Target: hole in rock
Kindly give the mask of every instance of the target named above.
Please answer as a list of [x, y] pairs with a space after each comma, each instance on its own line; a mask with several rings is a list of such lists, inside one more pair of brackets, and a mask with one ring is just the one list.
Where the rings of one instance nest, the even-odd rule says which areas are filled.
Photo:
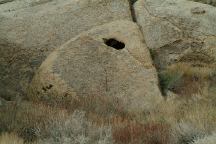
[[47, 85], [49, 86], [43, 87], [42, 86], [42, 90], [46, 92], [48, 90], [52, 88], [54, 86], [51, 84]]
[[47, 85], [47, 89], [51, 89], [53, 86], [51, 83], [48, 87]]
[[125, 44], [124, 43], [117, 40], [113, 38], [109, 39], [103, 39], [105, 44], [108, 46], [112, 47], [118, 50], [120, 50], [124, 48], [125, 48]]
[[0, 95], [0, 103], [2, 99], [2, 101], [12, 101], [12, 98], [9, 96], [3, 96], [1, 97]]

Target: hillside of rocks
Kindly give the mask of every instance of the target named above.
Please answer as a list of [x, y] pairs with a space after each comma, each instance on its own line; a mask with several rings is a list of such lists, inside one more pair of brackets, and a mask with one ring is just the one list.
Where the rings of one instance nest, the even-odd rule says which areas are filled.
[[83, 0], [0, 0], [0, 144], [212, 144], [216, 143], [215, 135], [216, 125], [216, 0], [210, 0]]

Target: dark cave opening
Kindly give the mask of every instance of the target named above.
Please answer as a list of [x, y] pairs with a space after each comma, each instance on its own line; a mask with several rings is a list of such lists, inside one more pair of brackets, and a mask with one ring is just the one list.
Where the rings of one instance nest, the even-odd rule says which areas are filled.
[[113, 38], [109, 38], [111, 39], [103, 39], [105, 44], [110, 47], [113, 47], [115, 49], [120, 50], [124, 48], [125, 48], [125, 44], [124, 43], [117, 40]]

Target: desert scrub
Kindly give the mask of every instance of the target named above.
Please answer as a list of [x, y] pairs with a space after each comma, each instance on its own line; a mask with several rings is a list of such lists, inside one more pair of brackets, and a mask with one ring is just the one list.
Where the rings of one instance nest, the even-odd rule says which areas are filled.
[[0, 135], [0, 144], [24, 144], [24, 143], [23, 139], [19, 138], [16, 134], [12, 133], [4, 133]]
[[34, 141], [41, 137], [45, 136], [50, 133], [49, 132], [48, 125], [50, 121], [51, 123], [57, 119], [59, 120], [62, 119], [66, 118], [67, 114], [68, 113], [64, 110], [59, 109], [55, 108], [50, 108], [49, 106], [45, 106], [41, 104], [37, 104], [28, 102], [23, 102], [20, 104], [16, 104], [15, 102], [13, 103], [7, 104], [7, 105], [0, 109], [0, 126], [2, 130], [2, 132], [8, 131], [17, 133], [17, 135], [23, 138], [25, 142], [29, 142]]
[[196, 139], [208, 134], [216, 130], [216, 108], [215, 104], [211, 101], [203, 99], [201, 99], [197, 101], [189, 101], [180, 97], [180, 98], [162, 102], [161, 104], [152, 111], [145, 117], [140, 118], [144, 123], [149, 122], [151, 121], [155, 123], [162, 122], [166, 124], [169, 124], [171, 129], [170, 133], [170, 137], [169, 144], [183, 144], [191, 142]]
[[111, 144], [113, 143], [112, 138], [111, 127], [109, 126], [101, 126], [99, 127], [91, 122], [90, 123], [87, 119], [84, 111], [74, 111], [74, 113], [73, 114], [68, 116], [67, 119], [59, 121], [55, 121], [49, 124], [50, 126], [49, 125], [50, 136], [47, 138], [41, 138], [39, 141], [40, 144], [51, 144], [49, 143], [56, 144], [69, 144], [73, 143], [86, 144], [92, 143], [105, 144]]
[[65, 144], [70, 144], [74, 142], [83, 144], [94, 143], [111, 144], [112, 140], [111, 127], [107, 125], [99, 126], [93, 124], [87, 120], [85, 112], [81, 111], [75, 111], [71, 113], [63, 109], [46, 106], [42, 104], [38, 104], [27, 102], [23, 102], [22, 104], [14, 106], [10, 105], [0, 110], [0, 126], [4, 127], [4, 131], [11, 131], [17, 133], [18, 136], [22, 138], [25, 143], [37, 142], [39, 144], [60, 144], [58, 143]]
[[161, 72], [160, 72], [158, 76], [159, 76], [159, 81], [161, 89], [163, 95], [166, 96], [169, 89], [170, 90], [172, 91], [174, 89], [174, 85], [179, 82], [181, 78], [184, 75], [180, 72], [176, 71], [172, 72], [168, 71], [163, 71]]
[[206, 134], [199, 129], [192, 125], [192, 124], [184, 122], [181, 122], [174, 125], [176, 126], [173, 127], [172, 134], [172, 144], [189, 144], [200, 137], [204, 136]]
[[167, 91], [172, 91], [177, 94], [184, 96], [190, 96], [194, 94], [202, 94], [203, 91], [202, 91], [205, 86], [209, 83], [209, 80], [212, 75], [212, 73], [215, 71], [210, 67], [194, 67], [187, 63], [177, 63], [167, 67], [167, 68], [159, 72], [160, 85], [163, 93], [165, 96], [167, 93]]
[[209, 133], [215, 130], [216, 128], [216, 105], [207, 99], [200, 99], [196, 101], [191, 100], [191, 101], [184, 99], [179, 98], [172, 101], [165, 102], [161, 104], [153, 114], [151, 114], [153, 118], [151, 119], [158, 119], [162, 117], [169, 123], [174, 126], [178, 123], [180, 122], [184, 122], [188, 124], [192, 124], [192, 126], [196, 127], [196, 129], [205, 133]]
[[113, 141], [114, 139], [115, 144], [158, 144], [167, 144], [169, 143], [170, 133], [170, 128], [169, 124], [164, 123], [160, 123], [150, 122], [143, 124], [138, 122], [132, 121], [127, 121], [129, 122], [119, 125], [115, 125], [112, 129]]

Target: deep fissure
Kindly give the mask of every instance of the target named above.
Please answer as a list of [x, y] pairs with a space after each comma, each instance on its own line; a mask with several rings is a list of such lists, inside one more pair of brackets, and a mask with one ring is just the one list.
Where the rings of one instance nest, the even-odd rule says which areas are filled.
[[135, 11], [133, 6], [134, 4], [137, 0], [128, 0], [129, 2], [131, 15], [133, 21], [136, 22], [137, 22]]

